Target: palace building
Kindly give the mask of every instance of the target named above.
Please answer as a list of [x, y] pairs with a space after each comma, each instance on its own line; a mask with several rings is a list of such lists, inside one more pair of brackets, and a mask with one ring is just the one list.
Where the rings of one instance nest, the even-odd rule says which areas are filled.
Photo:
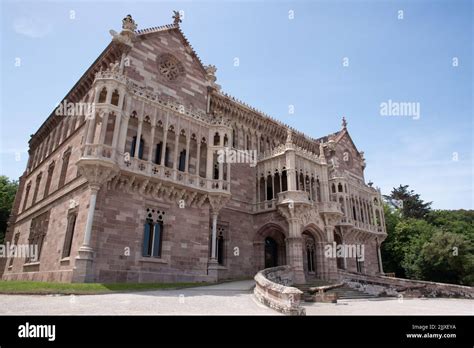
[[[320, 138], [312, 138], [224, 93], [216, 82], [216, 67], [202, 63], [181, 30], [179, 13], [175, 13], [173, 24], [139, 30], [130, 15], [124, 18], [121, 33], [111, 32], [113, 37], [110, 43], [31, 138], [27, 167], [21, 179], [6, 237], [11, 244], [37, 246], [38, 258], [11, 257], [5, 260], [2, 269], [4, 280], [27, 280], [73, 282], [150, 282], [211, 281], [252, 277], [260, 270], [279, 265], [291, 265], [296, 283], [302, 284], [312, 279], [335, 280], [339, 270], [371, 275], [383, 274], [380, 247], [386, 236], [381, 193], [364, 180], [365, 156], [354, 146], [344, 118], [340, 131]], [[329, 254], [341, 245], [356, 252], [342, 257]]]

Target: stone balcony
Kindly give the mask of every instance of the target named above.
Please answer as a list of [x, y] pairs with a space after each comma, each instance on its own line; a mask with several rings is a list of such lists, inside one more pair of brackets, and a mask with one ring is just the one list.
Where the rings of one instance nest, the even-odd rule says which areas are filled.
[[102, 163], [107, 166], [114, 165], [124, 174], [136, 175], [144, 177], [150, 180], [158, 180], [173, 186], [178, 186], [197, 191], [230, 194], [230, 186], [228, 181], [215, 179], [204, 178], [198, 175], [184, 172], [148, 161], [135, 158], [125, 158], [124, 154], [117, 151], [111, 146], [100, 144], [86, 144], [82, 146], [82, 156], [80, 160], [81, 163], [87, 162]]
[[298, 191], [286, 191], [278, 193], [278, 199], [277, 203], [278, 205], [283, 204], [291, 204], [289, 203], [298, 204], [313, 204], [313, 203], [310, 198], [309, 193], [305, 191], [301, 191], [297, 190]]

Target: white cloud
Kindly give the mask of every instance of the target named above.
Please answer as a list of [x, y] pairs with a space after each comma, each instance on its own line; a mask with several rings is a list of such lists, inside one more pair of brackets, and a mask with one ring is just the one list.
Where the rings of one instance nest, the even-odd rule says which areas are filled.
[[15, 19], [13, 24], [15, 32], [18, 34], [24, 35], [31, 38], [40, 38], [45, 36], [51, 31], [52, 27], [51, 23], [42, 18], [38, 17], [19, 17]]

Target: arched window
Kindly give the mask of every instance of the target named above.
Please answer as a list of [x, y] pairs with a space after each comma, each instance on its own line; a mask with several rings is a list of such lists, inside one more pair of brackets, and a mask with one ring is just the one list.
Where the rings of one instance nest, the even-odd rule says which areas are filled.
[[214, 146], [216, 146], [220, 145], [220, 137], [219, 133], [216, 132], [214, 136], [213, 143]]
[[180, 152], [179, 159], [179, 163], [178, 170], [184, 172], [185, 170], [186, 154], [186, 150], [184, 149]]
[[156, 144], [155, 159], [154, 163], [159, 164], [161, 163], [161, 159], [162, 153], [163, 142], [159, 142], [161, 143]]
[[214, 164], [214, 172], [213, 172], [214, 174], [213, 178], [214, 180], [218, 180], [219, 178], [219, 164], [220, 163], [216, 162]]
[[331, 187], [332, 193], [336, 193], [336, 188], [334, 182]]
[[285, 168], [284, 168], [282, 172], [282, 179], [281, 177], [282, 181], [282, 192], [284, 191], [288, 191], [287, 178], [287, 174]]
[[144, 234], [142, 256], [145, 257], [161, 257], [162, 250], [163, 230], [164, 232], [163, 219], [164, 212], [147, 209], [147, 216], [144, 227]]
[[271, 175], [268, 175], [267, 178], [266, 195], [267, 200], [272, 200], [273, 198], [273, 191], [272, 182], [273, 180]]
[[343, 192], [343, 187], [341, 183], [339, 183], [338, 186], [338, 192]]
[[111, 100], [111, 104], [114, 105], [118, 106], [119, 100], [119, 93], [117, 89], [116, 88], [113, 92]]
[[317, 195], [316, 197], [318, 202], [321, 202], [321, 187], [319, 179], [317, 179], [316, 182], [316, 191]]
[[224, 145], [225, 147], [228, 146], [228, 137], [226, 133], [224, 136]]
[[107, 90], [104, 86], [99, 95], [98, 103], [99, 102], [100, 103], [105, 103], [106, 101], [107, 94]]
[[224, 263], [224, 241], [223, 230], [219, 231], [217, 238], [217, 258], [218, 264], [223, 265]]

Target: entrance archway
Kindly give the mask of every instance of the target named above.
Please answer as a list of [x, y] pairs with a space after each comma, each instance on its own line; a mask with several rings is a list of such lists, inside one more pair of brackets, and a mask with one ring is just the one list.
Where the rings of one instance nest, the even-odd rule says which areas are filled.
[[256, 271], [263, 270], [261, 269], [285, 265], [286, 263], [286, 251], [285, 234], [282, 228], [278, 224], [269, 223], [262, 227], [256, 234], [253, 242], [254, 246], [254, 263]]
[[276, 241], [272, 238], [271, 237], [267, 237], [266, 239], [265, 237], [265, 257], [264, 255], [265, 263], [265, 268], [276, 267], [278, 264], [278, 245]]
[[316, 257], [316, 244], [315, 240], [311, 234], [307, 232], [303, 232], [302, 236], [303, 236], [303, 266], [306, 277], [311, 276], [316, 276], [316, 264], [317, 266]]

